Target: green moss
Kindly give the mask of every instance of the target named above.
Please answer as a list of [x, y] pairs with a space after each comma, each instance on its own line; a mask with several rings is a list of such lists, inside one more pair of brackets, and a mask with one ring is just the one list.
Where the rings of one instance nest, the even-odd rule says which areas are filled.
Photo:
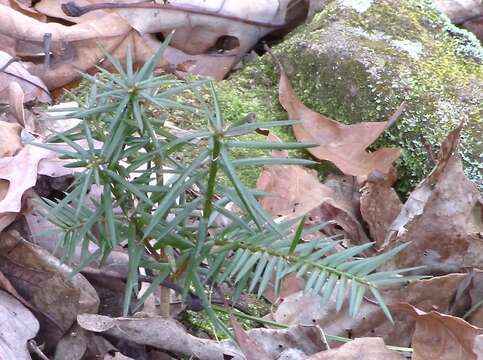
[[[413, 188], [430, 170], [427, 151], [423, 144], [425, 139], [436, 150], [445, 135], [463, 119], [469, 123], [462, 137], [462, 155], [467, 175], [483, 187], [482, 163], [479, 159], [482, 150], [482, 104], [481, 86], [483, 82], [482, 66], [478, 57], [472, 56], [480, 51], [477, 44], [469, 37], [449, 31], [451, 27], [442, 15], [426, 2], [416, 1], [401, 2], [378, 0], [365, 12], [359, 13], [349, 8], [344, 8], [336, 1], [330, 2], [324, 10], [315, 16], [312, 22], [301, 27], [286, 41], [272, 51], [282, 60], [299, 98], [310, 108], [344, 123], [386, 120], [404, 99], [407, 103], [407, 109], [399, 121], [376, 142], [372, 148], [397, 146], [403, 150], [398, 166], [400, 178], [396, 188], [404, 195]], [[253, 111], [260, 120], [287, 119], [286, 114], [278, 103], [278, 74], [269, 55], [263, 57], [218, 86], [230, 118]]]
[[[225, 334], [215, 329], [206, 312], [201, 312], [185, 311], [179, 320], [186, 326], [190, 333], [196, 336], [221, 340], [226, 338]], [[269, 313], [272, 305], [262, 298], [258, 299], [251, 295], [247, 295], [247, 306], [246, 313], [251, 316], [261, 318]], [[255, 320], [251, 320], [238, 317], [237, 320], [245, 330], [259, 327], [263, 325]], [[222, 312], [216, 311], [218, 318], [229, 328], [231, 328], [229, 314]]]

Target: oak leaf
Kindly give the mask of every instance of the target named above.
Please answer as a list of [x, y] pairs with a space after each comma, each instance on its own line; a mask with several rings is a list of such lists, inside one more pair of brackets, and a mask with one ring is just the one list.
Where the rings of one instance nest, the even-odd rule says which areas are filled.
[[437, 164], [430, 174], [422, 181], [410, 195], [398, 216], [389, 227], [385, 240], [384, 247], [391, 247], [402, 242], [410, 242], [409, 246], [387, 263], [384, 267], [391, 269], [425, 265], [424, 272], [434, 274], [457, 272], [467, 267], [479, 267], [483, 262], [483, 205], [481, 196], [475, 184], [466, 178], [458, 151], [458, 144], [463, 125], [460, 125], [449, 134], [442, 144], [439, 155]]
[[[293, 125], [293, 129], [295, 136], [299, 142], [318, 143], [320, 146], [307, 149], [313, 156], [321, 160], [327, 160], [333, 163], [346, 175], [361, 176], [367, 176], [370, 172], [377, 170], [385, 174], [389, 172], [393, 162], [399, 158], [401, 150], [394, 148], [382, 148], [370, 153], [365, 149], [375, 141], [393, 120], [385, 122], [363, 122], [351, 125], [345, 125], [318, 113], [305, 106], [297, 97], [283, 68], [282, 67], [279, 86], [279, 99], [280, 103], [288, 113], [290, 119], [303, 121], [302, 123]], [[402, 110], [403, 104], [391, 118], [396, 119]]]
[[412, 345], [414, 351], [412, 360], [479, 360], [483, 359], [483, 329], [472, 325], [462, 319], [434, 311], [425, 312], [409, 304], [402, 304], [397, 307], [407, 313], [416, 320], [416, 328], [413, 336]]

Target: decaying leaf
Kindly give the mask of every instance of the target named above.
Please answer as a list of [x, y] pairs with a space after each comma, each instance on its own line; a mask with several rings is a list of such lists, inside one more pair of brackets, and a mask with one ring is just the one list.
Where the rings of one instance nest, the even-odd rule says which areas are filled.
[[5, 292], [0, 290], [0, 352], [2, 360], [31, 360], [27, 347], [27, 341], [35, 337], [39, 329], [39, 324], [37, 320], [28, 309], [23, 306], [20, 302], [10, 295]]
[[15, 287], [19, 294], [23, 296], [44, 317], [38, 319], [42, 321], [45, 330], [43, 335], [51, 339], [54, 345], [60, 338], [75, 322], [77, 313], [93, 313], [97, 312], [99, 305], [99, 298], [95, 290], [82, 275], [78, 274], [73, 276], [71, 280], [66, 280], [73, 270], [46, 251], [20, 237], [16, 231], [0, 233], [0, 269]]
[[263, 197], [260, 201], [262, 205], [272, 216], [276, 217], [297, 218], [309, 212], [318, 206], [325, 200], [330, 199], [333, 193], [331, 189], [321, 183], [318, 178], [316, 171], [308, 169], [298, 165], [271, 165], [265, 167], [257, 182], [257, 189], [271, 193], [275, 195]]
[[483, 329], [474, 326], [459, 318], [433, 311], [427, 313], [415, 307], [408, 304], [402, 304], [397, 307], [402, 311], [406, 312], [416, 319], [416, 328], [413, 336], [412, 345], [414, 352], [412, 359], [415, 360], [479, 360], [483, 359], [483, 342]]
[[113, 355], [109, 354], [109, 353], [104, 356], [103, 360], [134, 360], [133, 358], [126, 356], [119, 352], [115, 352], [115, 354]]
[[230, 317], [230, 322], [232, 326], [235, 338], [241, 350], [245, 356], [246, 360], [270, 360], [272, 359], [265, 351], [255, 338], [250, 337], [235, 318], [232, 314]]
[[297, 293], [285, 298], [273, 315], [273, 320], [289, 325], [302, 324], [300, 325], [318, 324], [327, 334], [353, 338], [372, 336], [382, 337], [387, 344], [401, 346], [410, 346], [410, 337], [414, 329], [414, 321], [404, 314], [400, 314], [394, 309], [394, 305], [401, 303], [409, 303], [426, 311], [436, 310], [442, 312], [447, 312], [449, 308], [455, 291], [460, 282], [464, 279], [465, 274], [452, 274], [425, 280], [419, 280], [403, 286], [383, 290], [382, 294], [392, 313], [395, 323], [394, 325], [389, 322], [377, 304], [367, 300], [363, 301], [360, 309], [355, 319], [349, 316], [346, 308], [347, 301], [339, 312], [336, 311], [336, 299], [334, 298], [324, 307], [319, 296], [304, 296], [302, 292]]
[[320, 160], [327, 160], [333, 163], [346, 175], [361, 176], [367, 176], [370, 172], [377, 170], [384, 174], [389, 173], [393, 162], [400, 157], [400, 150], [393, 148], [382, 148], [370, 153], [365, 149], [378, 138], [381, 133], [385, 130], [390, 122], [363, 122], [351, 125], [347, 125], [339, 123], [306, 107], [297, 97], [284, 70], [282, 68], [279, 87], [279, 100], [291, 119], [304, 121], [293, 126], [295, 136], [299, 142], [318, 143], [320, 146], [307, 149], [311, 154]]
[[472, 269], [460, 283], [457, 289], [450, 307], [450, 315], [452, 315], [463, 318], [473, 325], [483, 328], [483, 305], [481, 302], [483, 299], [483, 270], [476, 269]]
[[319, 326], [312, 324], [308, 326], [302, 325], [292, 326], [286, 329], [272, 329], [256, 328], [247, 331], [247, 334], [261, 345], [266, 353], [273, 359], [291, 359], [290, 354], [297, 356], [294, 358], [304, 358], [309, 355], [313, 355], [328, 348], [324, 340], [324, 334]]
[[[258, 40], [276, 28], [284, 25], [289, 0], [282, 0], [275, 2], [268, 0], [259, 0], [255, 2], [251, 2], [232, 0], [206, 2], [201, 0], [171, 0], [168, 6], [158, 9], [121, 9], [117, 10], [128, 22], [131, 26], [142, 34], [157, 33], [168, 33], [173, 29], [177, 29], [170, 45], [188, 54], [201, 54], [216, 48], [220, 38], [226, 42], [218, 44], [223, 50], [236, 50], [232, 55], [243, 54], [252, 49]], [[197, 12], [189, 12], [193, 9]]]
[[366, 338], [359, 338], [345, 344], [338, 348], [324, 351], [304, 359], [307, 360], [381, 360], [404, 360], [405, 358], [402, 354], [389, 350], [385, 345], [383, 339], [379, 338], [368, 337]]
[[[21, 130], [21, 126], [18, 124], [10, 123], [0, 120], [0, 160], [5, 157], [9, 157], [13, 156], [22, 148], [22, 144], [20, 136]], [[1, 189], [0, 190], [0, 200], [3, 200]]]
[[238, 352], [234, 347], [227, 343], [221, 343], [211, 340], [197, 338], [187, 333], [183, 327], [176, 320], [160, 317], [134, 318], [110, 318], [106, 316], [86, 314], [82, 314], [77, 317], [78, 324], [85, 329], [94, 332], [100, 332], [123, 339], [165, 350], [188, 357], [194, 357], [204, 360], [224, 360], [224, 356], [232, 356], [234, 360], [239, 360], [243, 359], [243, 355]]
[[[15, 56], [36, 56], [40, 53], [43, 59], [44, 34], [51, 34], [50, 43], [51, 54], [49, 59], [50, 63], [47, 72], [43, 61], [38, 65], [33, 64], [28, 69], [30, 73], [40, 76], [48, 88], [54, 88], [65, 84], [79, 77], [79, 71], [86, 71], [96, 64], [104, 57], [99, 45], [102, 45], [107, 51], [115, 53], [116, 48], [120, 52], [118, 56], [124, 56], [125, 48], [121, 49], [120, 44], [124, 42], [128, 45], [133, 45], [139, 37], [132, 33], [132, 29], [127, 23], [120, 21], [118, 14], [109, 14], [99, 19], [84, 23], [71, 26], [67, 26], [56, 23], [43, 23], [3, 5], [0, 5], [0, 34], [13, 39], [30, 39], [27, 41], [17, 40], [13, 49], [6, 49]], [[138, 46], [133, 46], [135, 50], [144, 51]]]
[[[21, 215], [25, 218], [26, 228], [22, 233], [27, 239], [59, 258], [63, 258], [66, 254], [62, 248], [58, 246], [61, 236], [58, 230], [58, 227], [47, 220], [43, 211], [38, 202], [41, 201], [38, 195], [27, 192], [24, 207]], [[102, 269], [99, 269], [100, 265], [100, 261], [93, 261], [86, 270], [97, 270], [102, 274], [111, 278], [126, 279], [128, 271], [128, 254], [120, 249], [113, 249], [107, 258], [103, 260]], [[72, 256], [72, 264], [79, 264], [81, 257], [81, 252], [82, 244], [78, 244]], [[99, 194], [99, 187], [93, 186], [87, 198], [87, 204], [92, 203], [91, 197], [97, 201]], [[96, 245], [91, 243], [88, 248], [89, 253], [95, 252], [98, 248]]]
[[410, 195], [401, 212], [388, 229], [385, 244], [391, 246], [404, 242], [411, 241], [410, 245], [385, 265], [385, 268], [400, 268], [425, 265], [424, 272], [434, 274], [457, 272], [466, 267], [479, 267], [483, 262], [483, 205], [480, 194], [476, 187], [464, 174], [461, 160], [457, 150], [460, 134], [464, 125], [460, 125], [448, 135], [441, 147], [437, 164], [429, 176], [420, 183]]
[[[261, 198], [260, 203], [272, 216], [292, 219], [307, 214], [307, 226], [319, 225], [329, 221], [333, 221], [333, 225], [329, 225], [322, 230], [327, 235], [343, 234], [353, 244], [360, 244], [370, 242], [360, 222], [359, 203], [358, 196], [353, 194], [358, 190], [358, 186], [353, 177], [346, 177], [330, 176], [324, 184], [320, 182], [317, 172], [298, 165], [270, 165], [265, 167], [257, 182], [257, 189], [263, 191], [271, 193], [273, 195]], [[284, 153], [274, 151], [272, 157], [284, 157]], [[268, 141], [281, 141], [270, 133]]]
[[388, 179], [384, 174], [374, 171], [369, 174], [365, 185], [361, 188], [360, 207], [361, 215], [368, 227], [372, 240], [375, 241], [378, 247], [383, 245], [387, 230], [392, 223], [400, 213], [402, 208], [402, 203], [397, 193], [391, 186], [393, 181]]
[[[0, 158], [0, 217], [6, 215], [10, 216], [21, 211], [22, 204], [22, 197], [25, 192], [36, 184], [38, 171], [39, 162], [53, 153], [50, 151], [30, 145], [27, 145], [22, 148], [13, 156], [9, 156]], [[4, 229], [8, 223], [0, 227], [0, 231]]]
[[[0, 3], [0, 31], [1, 35], [0, 49], [20, 58], [37, 58], [39, 64], [29, 66], [29, 70], [43, 79], [49, 88], [59, 87], [79, 77], [76, 70], [87, 71], [104, 58], [97, 45], [100, 44], [122, 62], [129, 45], [133, 52], [134, 63], [142, 63], [160, 47], [160, 42], [157, 37], [166, 35], [176, 29], [170, 45], [165, 51], [163, 60], [159, 65], [174, 70], [195, 73], [221, 79], [237, 64], [241, 57], [255, 45], [259, 39], [271, 32], [286, 26], [286, 14], [290, 0], [272, 1], [242, 2], [234, 0], [210, 2], [195, 0], [172, 0], [168, 3], [154, 2], [143, 4], [149, 8], [133, 7], [132, 1], [116, 1], [117, 6], [131, 6], [127, 9], [118, 8], [106, 10], [102, 8], [102, 1], [79, 0], [66, 5], [66, 1], [42, 0], [30, 12], [21, 10], [11, 4]], [[37, 14], [48, 16], [50, 21], [60, 19], [72, 22], [74, 26], [66, 26], [61, 23], [37, 21]], [[90, 6], [101, 6], [99, 10], [84, 13]], [[50, 50], [50, 56], [45, 56], [45, 49]], [[44, 34], [51, 34], [47, 40]]]
[[[25, 95], [23, 101], [27, 102], [29, 101], [36, 100], [46, 102], [50, 101], [50, 96], [47, 88], [40, 78], [34, 76], [21, 64], [10, 55], [4, 51], [0, 51], [0, 103], [8, 103], [9, 95], [9, 85], [13, 82], [19, 84]], [[0, 20], [4, 15], [4, 9], [8, 9], [9, 12], [14, 10], [0, 4]], [[4, 32], [0, 31], [1, 35], [8, 35]], [[9, 33], [15, 30], [14, 29], [10, 29]], [[0, 28], [2, 28], [4, 24], [0, 24]], [[0, 45], [0, 50], [2, 49], [2, 45]]]
[[86, 334], [87, 332], [79, 326], [75, 324], [70, 331], [63, 336], [58, 343], [55, 350], [55, 359], [81, 360], [84, 356], [87, 350], [87, 346], [89, 340]]

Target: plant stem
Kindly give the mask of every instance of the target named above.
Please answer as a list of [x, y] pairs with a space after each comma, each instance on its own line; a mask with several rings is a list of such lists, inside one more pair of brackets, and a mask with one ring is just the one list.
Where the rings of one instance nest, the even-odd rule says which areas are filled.
[[209, 172], [208, 184], [203, 212], [203, 218], [208, 220], [212, 212], [213, 206], [213, 197], [215, 192], [216, 178], [218, 170], [219, 165], [219, 161], [220, 151], [221, 145], [218, 138], [215, 136], [213, 139], [214, 142], [213, 146], [212, 159]]

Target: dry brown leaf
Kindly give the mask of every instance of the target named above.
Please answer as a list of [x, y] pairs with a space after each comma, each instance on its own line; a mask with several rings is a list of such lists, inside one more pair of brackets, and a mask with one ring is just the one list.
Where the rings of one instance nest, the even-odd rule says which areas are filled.
[[[387, 344], [401, 346], [410, 346], [410, 337], [414, 329], [414, 321], [406, 316], [395, 311], [393, 306], [400, 303], [409, 303], [426, 311], [436, 310], [445, 313], [449, 308], [456, 288], [464, 278], [465, 274], [451, 274], [446, 276], [436, 277], [431, 279], [415, 281], [410, 284], [383, 290], [382, 295], [391, 310], [395, 322], [394, 326], [389, 322], [377, 304], [364, 300], [357, 315], [354, 319], [348, 315], [347, 300], [339, 312], [335, 310], [336, 301], [335, 297], [324, 307], [319, 296], [303, 296], [302, 292], [291, 295], [284, 299], [272, 316], [274, 321], [289, 325], [299, 324], [304, 325], [318, 324], [327, 334], [353, 338], [372, 336], [382, 337]], [[336, 288], [334, 294], [338, 293]]]
[[405, 358], [402, 354], [389, 350], [385, 345], [383, 339], [379, 338], [367, 337], [369, 338], [358, 338], [335, 349], [327, 350], [306, 358], [305, 360], [404, 360]]
[[[19, 11], [0, 9], [0, 19], [5, 26], [0, 25], [0, 32], [5, 40], [0, 48], [19, 57], [37, 57], [44, 52], [44, 34], [48, 33], [52, 34], [51, 46], [52, 56], [47, 67], [43, 63], [45, 59], [41, 57], [42, 64], [30, 66], [29, 70], [42, 78], [50, 89], [66, 84], [78, 77], [76, 70], [86, 71], [94, 67], [103, 57], [97, 46], [98, 42], [116, 58], [123, 60], [129, 45], [134, 52], [134, 62], [143, 63], [162, 45], [156, 36], [160, 34], [166, 35], [176, 28], [176, 32], [169, 47], [165, 50], [164, 59], [160, 64], [171, 70], [195, 73], [221, 79], [237, 64], [240, 59], [263, 36], [284, 24], [285, 14], [289, 0], [284, 0], [277, 2], [266, 0], [249, 3], [232, 0], [214, 3], [196, 0], [172, 1], [162, 8], [154, 9], [130, 8], [132, 9], [98, 10], [86, 13], [78, 18], [67, 16], [60, 6], [68, 1], [44, 0], [34, 6], [36, 10], [52, 19], [61, 19], [74, 23], [74, 26], [64, 26], [58, 23], [41, 23]], [[103, 2], [95, 0], [79, 0], [74, 3], [79, 6], [86, 6]], [[26, 38], [30, 40], [13, 40]], [[117, 1], [127, 3], [132, 1]]]
[[483, 307], [481, 303], [483, 299], [483, 270], [476, 269], [472, 269], [460, 283], [455, 294], [450, 310], [450, 315], [461, 317], [466, 316], [466, 320], [473, 325], [483, 328]]
[[272, 276], [272, 278], [269, 282], [266, 289], [262, 296], [272, 304], [276, 304], [280, 301], [292, 294], [296, 293], [300, 291], [304, 288], [304, 279], [295, 276], [295, 274], [289, 274], [283, 278], [280, 284], [278, 294], [275, 293], [275, 289], [274, 284], [275, 276]]
[[38, 319], [42, 321], [44, 335], [49, 341], [49, 345], [56, 345], [64, 333], [68, 331], [75, 321], [77, 313], [98, 312], [99, 298], [95, 290], [83, 276], [79, 274], [74, 275], [71, 280], [66, 280], [73, 270], [44, 250], [25, 240], [15, 232], [5, 232], [0, 234], [0, 269], [13, 285], [20, 295], [32, 304], [43, 316]]
[[[38, 100], [44, 102], [50, 101], [50, 96], [47, 88], [40, 78], [33, 75], [20, 63], [10, 55], [3, 51], [0, 51], [0, 81], [0, 103], [8, 103], [9, 93], [9, 87], [10, 83], [15, 82], [20, 85], [25, 95], [23, 101], [26, 102], [34, 100]], [[7, 7], [0, 4], [0, 21], [6, 21], [4, 10], [18, 14], [20, 14]], [[15, 28], [11, 28], [5, 31], [4, 24], [0, 23], [1, 34], [7, 36], [11, 36], [15, 38], [14, 34]], [[9, 22], [8, 25], [13, 26], [20, 26], [20, 23], [13, 23]], [[4, 49], [0, 42], [0, 50]]]
[[[46, 175], [52, 177], [58, 177], [72, 174], [72, 170], [64, 167], [70, 160], [60, 160], [58, 153], [29, 144], [24, 146], [13, 156], [0, 157], [0, 232], [14, 220], [17, 213], [21, 212], [23, 195], [31, 188], [35, 186], [37, 181], [38, 175]], [[4, 122], [0, 121], [0, 127], [2, 127]]]
[[[0, 120], [0, 163], [2, 158], [14, 156], [22, 147], [21, 137], [20, 136], [22, 127], [18, 124], [10, 123]], [[0, 185], [0, 201], [3, 200], [2, 190]]]
[[279, 87], [279, 100], [281, 104], [288, 113], [290, 119], [304, 121], [293, 126], [294, 134], [298, 141], [309, 143], [318, 143], [320, 146], [307, 149], [311, 154], [320, 160], [327, 160], [333, 163], [346, 175], [361, 176], [367, 176], [370, 172], [377, 170], [385, 174], [389, 172], [393, 162], [400, 157], [400, 150], [393, 148], [383, 148], [373, 152], [369, 152], [365, 149], [375, 141], [386, 128], [389, 122], [363, 122], [351, 125], [347, 125], [339, 123], [306, 107], [297, 97], [285, 72], [282, 68]]
[[62, 360], [66, 359], [71, 360], [94, 359], [102, 359], [110, 353], [113, 353], [119, 351], [110, 343], [104, 338], [95, 334], [85, 330], [76, 323], [62, 338], [58, 343], [55, 349], [55, 354], [54, 359]]
[[100, 332], [123, 339], [165, 350], [188, 357], [195, 357], [201, 360], [223, 360], [225, 355], [232, 356], [234, 360], [239, 360], [243, 359], [243, 355], [231, 345], [226, 343], [220, 343], [213, 340], [197, 338], [187, 333], [183, 327], [176, 320], [160, 317], [155, 317], [111, 318], [100, 315], [82, 314], [77, 317], [78, 324], [85, 329], [94, 332]]
[[230, 315], [230, 321], [234, 334], [236, 340], [241, 350], [245, 356], [246, 360], [273, 360], [265, 351], [255, 338], [250, 337], [235, 318], [233, 315]]
[[[64, 250], [57, 245], [60, 240], [60, 234], [57, 227], [46, 219], [38, 203], [40, 200], [38, 195], [28, 192], [25, 197], [25, 205], [22, 211], [22, 216], [25, 218], [26, 226], [22, 233], [27, 239], [59, 258], [65, 256]], [[113, 249], [107, 258], [103, 260], [102, 269], [98, 269], [101, 267], [100, 261], [94, 261], [86, 270], [98, 270], [100, 274], [103, 274], [111, 278], [126, 279], [128, 272], [128, 262], [129, 258], [126, 252], [119, 249]], [[96, 201], [100, 195], [100, 189], [94, 185], [88, 195], [87, 203], [92, 202], [91, 197]], [[81, 250], [82, 244], [78, 244], [72, 258], [73, 264], [79, 264], [81, 257]], [[91, 254], [99, 248], [94, 244], [90, 244], [88, 250]]]
[[40, 21], [45, 22], [47, 18], [46, 17], [46, 16], [40, 13], [33, 8], [29, 6], [28, 6], [21, 1], [15, 0], [0, 0], [0, 4], [11, 7], [13, 9], [19, 12], [34, 18]]
[[462, 124], [448, 135], [441, 148], [436, 166], [428, 177], [422, 181], [410, 195], [401, 212], [389, 228], [385, 241], [385, 245], [394, 246], [402, 242], [409, 242], [411, 244], [383, 267], [391, 269], [425, 265], [423, 272], [433, 274], [457, 272], [464, 268], [479, 267], [483, 262], [483, 205], [480, 194], [475, 185], [464, 176], [462, 163], [457, 150]]
[[[22, 203], [22, 197], [25, 192], [36, 184], [39, 162], [44, 158], [51, 156], [51, 152], [47, 150], [30, 145], [26, 145], [14, 156], [0, 158], [0, 217], [6, 215], [10, 216], [21, 211]], [[0, 231], [4, 229], [9, 224], [1, 224]]]
[[304, 359], [306, 356], [314, 354], [327, 349], [326, 343], [324, 341], [324, 334], [320, 327], [312, 324], [309, 326], [303, 326], [299, 325], [290, 327], [286, 329], [274, 329], [256, 328], [248, 330], [247, 333], [252, 339], [256, 339], [258, 343], [262, 346], [266, 353], [273, 359]]
[[[169, 33], [173, 28], [177, 30], [170, 45], [188, 54], [200, 54], [205, 53], [214, 48], [221, 37], [228, 43], [225, 47], [228, 50], [234, 49], [233, 55], [243, 54], [252, 49], [258, 40], [270, 32], [278, 25], [284, 24], [287, 7], [289, 0], [283, 0], [275, 2], [268, 0], [259, 0], [255, 2], [243, 2], [235, 0], [215, 1], [208, 2], [201, 0], [171, 0], [164, 9], [121, 9], [117, 10], [134, 28], [142, 34], [153, 33]], [[195, 9], [214, 14], [214, 16], [188, 12]], [[178, 11], [183, 8], [189, 11]], [[261, 25], [254, 25], [257, 21]], [[230, 16], [233, 18], [227, 18], [223, 16]], [[239, 17], [239, 22], [234, 18]]]
[[376, 242], [377, 248], [383, 245], [386, 234], [389, 227], [400, 213], [403, 205], [395, 190], [391, 186], [393, 181], [388, 181], [384, 175], [373, 171], [368, 177], [366, 184], [361, 188], [360, 209], [363, 220], [367, 224], [372, 240]]
[[39, 324], [36, 318], [20, 302], [10, 295], [5, 292], [0, 290], [0, 352], [2, 360], [31, 360], [27, 346], [27, 341], [35, 337], [39, 329]]
[[459, 318], [433, 311], [427, 313], [415, 307], [408, 304], [402, 304], [398, 306], [399, 310], [407, 313], [416, 320], [416, 327], [412, 342], [412, 346], [414, 350], [412, 360], [479, 360], [483, 359], [483, 353], [482, 340], [483, 329], [474, 326]]
[[[86, 71], [95, 65], [98, 61], [104, 57], [99, 45], [115, 55], [123, 56], [125, 48], [121, 49], [120, 45], [135, 45], [135, 41], [140, 36], [132, 33], [132, 28], [126, 23], [120, 20], [118, 14], [109, 14], [97, 20], [71, 26], [67, 26], [56, 23], [43, 23], [3, 5], [0, 5], [0, 34], [15, 39], [29, 39], [29, 41], [17, 40], [15, 47], [16, 51], [13, 55], [26, 56], [34, 56], [43, 51], [44, 41], [44, 34], [51, 33], [51, 56], [48, 72], [43, 64], [31, 65], [28, 69], [31, 73], [40, 76], [48, 88], [54, 88], [68, 83], [79, 76], [78, 71]], [[138, 47], [133, 46], [136, 52]], [[115, 50], [120, 51], [119, 55]]]
[[119, 352], [115, 352], [115, 354], [113, 355], [109, 354], [109, 353], [104, 356], [103, 360], [134, 360], [133, 358], [126, 356]]
[[[274, 217], [292, 219], [307, 214], [307, 226], [314, 226], [333, 220], [333, 224], [328, 224], [323, 230], [324, 234], [329, 235], [343, 234], [353, 244], [360, 244], [370, 242], [361, 224], [359, 209], [358, 186], [353, 177], [330, 176], [324, 184], [319, 181], [317, 172], [297, 165], [271, 165], [265, 167], [257, 182], [257, 189], [263, 191], [271, 193], [273, 195], [261, 198], [259, 203]], [[272, 156], [279, 157], [284, 157], [286, 153], [274, 151]], [[268, 141], [281, 141], [270, 133]]]
[[[196, 55], [188, 54], [172, 46], [168, 46], [163, 55], [164, 60], [159, 66], [165, 66], [170, 70], [180, 71], [182, 73], [189, 72], [212, 77], [216, 79], [222, 79], [233, 67], [238, 61], [238, 57], [228, 54], [200, 54]], [[100, 10], [89, 12], [79, 17], [68, 17], [62, 10], [60, 5], [68, 0], [43, 0], [35, 6], [39, 11], [49, 16], [62, 19], [76, 23], [88, 23], [95, 20], [96, 21], [109, 14], [107, 11]], [[137, 54], [135, 59], [137, 63], [142, 63], [162, 44], [153, 35], [147, 34], [140, 37], [136, 31], [135, 48]], [[98, 3], [104, 1], [92, 1], [80, 0], [75, 3], [82, 6]], [[127, 21], [117, 13], [110, 13], [110, 16], [118, 15], [118, 21], [128, 24]], [[122, 56], [119, 53], [118, 57]]]

